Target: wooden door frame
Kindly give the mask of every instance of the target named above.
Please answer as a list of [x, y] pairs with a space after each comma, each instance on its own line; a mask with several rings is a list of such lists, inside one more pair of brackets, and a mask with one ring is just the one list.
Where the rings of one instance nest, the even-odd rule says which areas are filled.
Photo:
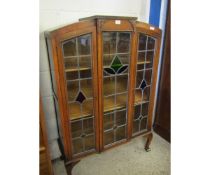
[[53, 53], [53, 58], [55, 73], [55, 77], [56, 81], [58, 98], [60, 111], [61, 125], [61, 130], [64, 137], [64, 152], [66, 157], [66, 161], [68, 162], [86, 155], [92, 153], [92, 152], [85, 153], [77, 156], [73, 156], [72, 150], [71, 133], [71, 127], [70, 122], [68, 102], [67, 89], [67, 85], [65, 76], [64, 63], [62, 52], [61, 42], [84, 34], [91, 33], [92, 37], [91, 41], [93, 42], [91, 47], [92, 51], [92, 67], [93, 93], [93, 98], [94, 98], [93, 102], [94, 114], [93, 112], [95, 123], [95, 140], [96, 151], [99, 151], [99, 145], [97, 140], [99, 140], [99, 131], [98, 133], [99, 128], [98, 123], [99, 123], [98, 110], [98, 96], [97, 91], [98, 93], [97, 84], [98, 84], [97, 71], [96, 36], [96, 27], [94, 22], [90, 21], [81, 21], [83, 22], [78, 22], [64, 27], [46, 34], [51, 40], [52, 49]]

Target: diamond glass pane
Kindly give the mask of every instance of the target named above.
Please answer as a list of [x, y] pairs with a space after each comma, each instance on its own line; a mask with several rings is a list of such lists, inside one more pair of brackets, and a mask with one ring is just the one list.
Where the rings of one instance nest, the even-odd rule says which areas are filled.
[[114, 71], [115, 70], [116, 73], [118, 70], [119, 69], [123, 66], [121, 62], [118, 57], [119, 56], [115, 56], [115, 57], [111, 65], [111, 67]]
[[144, 89], [147, 85], [145, 80], [143, 80], [140, 85], [140, 89], [144, 90]]
[[77, 96], [76, 101], [79, 101], [77, 102], [81, 103], [86, 99], [82, 92], [79, 92]]

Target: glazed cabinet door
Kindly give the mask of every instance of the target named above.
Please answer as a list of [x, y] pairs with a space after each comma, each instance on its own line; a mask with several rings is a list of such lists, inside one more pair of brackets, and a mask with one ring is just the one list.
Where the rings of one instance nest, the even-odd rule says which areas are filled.
[[129, 94], [130, 96], [131, 63], [133, 51], [133, 31], [135, 26], [134, 21], [130, 20], [121, 19], [117, 20], [102, 20], [104, 19], [98, 21], [97, 25], [98, 29], [98, 62], [99, 70], [98, 68], [99, 84], [99, 104], [100, 126], [100, 150], [108, 149], [113, 146], [118, 145], [127, 141], [129, 133], [128, 124], [129, 118]]
[[126, 141], [127, 137], [127, 131], [128, 109], [128, 100], [129, 78], [130, 63], [131, 53], [131, 32], [121, 31], [105, 31], [101, 33], [102, 41], [102, 52], [101, 56], [102, 60], [101, 62], [102, 66], [102, 70], [100, 70], [102, 73], [102, 82], [101, 86], [103, 87], [102, 94], [102, 103], [103, 103], [101, 120], [102, 124], [102, 149], [115, 145], [121, 142]]
[[97, 120], [97, 110], [98, 106], [97, 97], [97, 75], [95, 69], [97, 69], [96, 54], [95, 48], [96, 42], [96, 35], [95, 28], [91, 28], [88, 33], [88, 29], [78, 30], [72, 34], [68, 34], [68, 38], [66, 38], [61, 42], [61, 46], [63, 62], [65, 82], [65, 94], [68, 114], [67, 115], [69, 119], [67, 125], [69, 125], [70, 148], [71, 156], [72, 158], [81, 156], [97, 150], [97, 127], [98, 129]]
[[140, 29], [142, 28], [140, 28], [137, 33], [137, 47], [136, 64], [134, 94], [134, 99], [133, 112], [134, 110], [132, 125], [132, 136], [134, 136], [151, 131], [152, 120], [154, 105], [155, 90], [157, 75], [158, 62], [159, 58], [160, 37], [152, 34], [148, 32], [149, 28], [146, 33]]

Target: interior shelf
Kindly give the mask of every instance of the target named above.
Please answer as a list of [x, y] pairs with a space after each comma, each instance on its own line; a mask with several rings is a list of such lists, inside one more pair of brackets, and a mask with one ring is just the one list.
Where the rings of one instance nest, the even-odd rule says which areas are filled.
[[150, 61], [139, 61], [138, 60], [137, 65], [141, 65], [145, 63], [148, 64], [152, 62]]
[[73, 72], [77, 71], [90, 70], [92, 68], [88, 67], [78, 67], [80, 68], [76, 67], [71, 68], [65, 69], [65, 72]]
[[[77, 104], [79, 103], [75, 103], [69, 104], [70, 114], [70, 119], [73, 120], [81, 118], [86, 117], [93, 115], [93, 100], [87, 100], [83, 106], [83, 110], [81, 112], [80, 109], [80, 105]], [[104, 99], [104, 112], [109, 112], [117, 109], [121, 109], [126, 107], [127, 97], [127, 93], [125, 93], [117, 96], [118, 102], [115, 104], [113, 99], [107, 98]], [[135, 105], [142, 103], [144, 103], [145, 100], [143, 100], [147, 98], [145, 97], [142, 101], [142, 98], [141, 93], [136, 93], [135, 96]]]
[[[65, 69], [65, 72], [71, 72], [80, 71], [89, 70], [92, 68], [90, 67], [78, 67], [80, 68], [76, 67], [72, 67], [74, 68], [69, 68]], [[152, 62], [150, 61], [139, 61], [138, 60], [137, 65], [140, 65], [145, 64], [143, 63], [149, 64]], [[108, 68], [111, 66], [104, 66], [104, 68]]]

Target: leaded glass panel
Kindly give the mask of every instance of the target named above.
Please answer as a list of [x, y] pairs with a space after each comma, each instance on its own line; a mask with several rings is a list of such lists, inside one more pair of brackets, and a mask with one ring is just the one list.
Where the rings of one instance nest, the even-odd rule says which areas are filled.
[[127, 135], [126, 131], [127, 125], [127, 104], [129, 73], [128, 75], [129, 70], [130, 56], [130, 39], [131, 35], [130, 32], [103, 32], [102, 37], [103, 35], [103, 84], [104, 106], [104, 118], [103, 116], [104, 134], [103, 138], [104, 140], [104, 146], [126, 139]]
[[135, 96], [134, 112], [133, 121], [133, 135], [135, 135], [139, 133], [147, 131], [147, 127], [148, 111], [150, 94], [150, 90], [152, 79], [153, 66], [153, 62], [155, 50], [155, 45], [156, 39], [148, 35], [146, 35], [141, 33], [139, 34], [138, 43], [138, 53], [137, 57], [136, 74]]
[[95, 149], [95, 124], [93, 106], [93, 95], [92, 72], [92, 61], [91, 44], [92, 38], [91, 34], [86, 34], [67, 40], [62, 43], [64, 63], [65, 72], [66, 74], [67, 90], [69, 109], [69, 113], [71, 129], [72, 151], [74, 156], [81, 153]]

